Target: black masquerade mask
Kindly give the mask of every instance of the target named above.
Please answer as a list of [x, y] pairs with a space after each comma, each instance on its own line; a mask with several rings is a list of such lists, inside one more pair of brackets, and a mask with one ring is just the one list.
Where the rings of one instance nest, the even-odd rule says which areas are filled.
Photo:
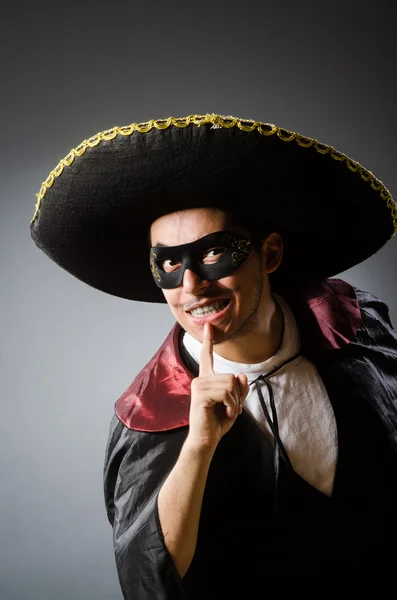
[[204, 280], [216, 280], [230, 275], [235, 272], [248, 256], [251, 250], [251, 241], [240, 233], [228, 231], [221, 231], [210, 234], [191, 243], [175, 246], [155, 246], [150, 249], [150, 264], [152, 273], [157, 286], [163, 289], [176, 288], [181, 284], [185, 270], [190, 269]]

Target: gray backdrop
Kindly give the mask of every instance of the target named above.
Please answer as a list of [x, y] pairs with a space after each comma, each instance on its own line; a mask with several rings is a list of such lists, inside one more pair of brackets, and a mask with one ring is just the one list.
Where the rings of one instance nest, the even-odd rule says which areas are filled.
[[[397, 196], [395, 30], [397, 23], [395, 2], [283, 2], [149, 2], [81, 2], [60, 3], [26, 2], [6, 3], [2, 10], [1, 35], [1, 239], [0, 382], [1, 413], [0, 492], [0, 600], [121, 600], [113, 556], [112, 532], [105, 513], [102, 488], [103, 459], [113, 404], [156, 350], [174, 323], [167, 307], [128, 302], [91, 289], [57, 267], [30, 240], [29, 224], [42, 181], [68, 151], [86, 138], [109, 127], [156, 118], [211, 112], [269, 121], [333, 145], [371, 170]], [[397, 235], [377, 255], [341, 275], [354, 284], [374, 292], [388, 303], [393, 321], [397, 323], [396, 257]]]

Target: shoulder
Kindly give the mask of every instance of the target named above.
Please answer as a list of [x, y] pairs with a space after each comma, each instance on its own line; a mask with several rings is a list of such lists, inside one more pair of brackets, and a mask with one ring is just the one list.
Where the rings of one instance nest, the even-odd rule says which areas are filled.
[[358, 288], [353, 286], [354, 291], [364, 319], [367, 320], [376, 320], [381, 321], [389, 327], [393, 328], [393, 326], [390, 317], [390, 312], [388, 304], [383, 300], [371, 292]]
[[157, 432], [166, 431], [188, 425], [189, 419], [190, 397], [190, 387], [193, 376], [184, 364], [179, 351], [179, 335], [181, 330], [180, 326], [174, 326], [164, 343], [147, 365], [140, 371], [128, 388], [115, 403], [115, 409], [118, 417], [128, 428], [146, 432]]
[[334, 278], [316, 281], [286, 292], [286, 298], [295, 316], [301, 334], [303, 350], [308, 355], [316, 356], [326, 351], [340, 349], [347, 345], [355, 336], [361, 324], [361, 315], [359, 303], [353, 286], [341, 279]]

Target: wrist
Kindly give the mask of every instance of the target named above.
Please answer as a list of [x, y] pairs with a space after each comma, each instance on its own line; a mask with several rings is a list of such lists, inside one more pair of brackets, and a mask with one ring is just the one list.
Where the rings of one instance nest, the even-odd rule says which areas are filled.
[[192, 438], [188, 435], [183, 446], [184, 453], [189, 454], [193, 459], [204, 460], [211, 460], [214, 454], [218, 444], [212, 445], [214, 444], [209, 445], [201, 442]]

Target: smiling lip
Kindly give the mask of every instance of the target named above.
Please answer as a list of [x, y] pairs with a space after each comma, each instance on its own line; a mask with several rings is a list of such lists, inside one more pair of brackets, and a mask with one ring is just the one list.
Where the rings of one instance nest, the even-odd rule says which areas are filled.
[[189, 314], [192, 320], [196, 323], [200, 325], [203, 325], [208, 322], [208, 323], [212, 323], [217, 321], [223, 318], [225, 314], [231, 305], [231, 304], [230, 300], [225, 307], [222, 310], [215, 313], [211, 313], [207, 315], [197, 316], [195, 316], [190, 313]]

